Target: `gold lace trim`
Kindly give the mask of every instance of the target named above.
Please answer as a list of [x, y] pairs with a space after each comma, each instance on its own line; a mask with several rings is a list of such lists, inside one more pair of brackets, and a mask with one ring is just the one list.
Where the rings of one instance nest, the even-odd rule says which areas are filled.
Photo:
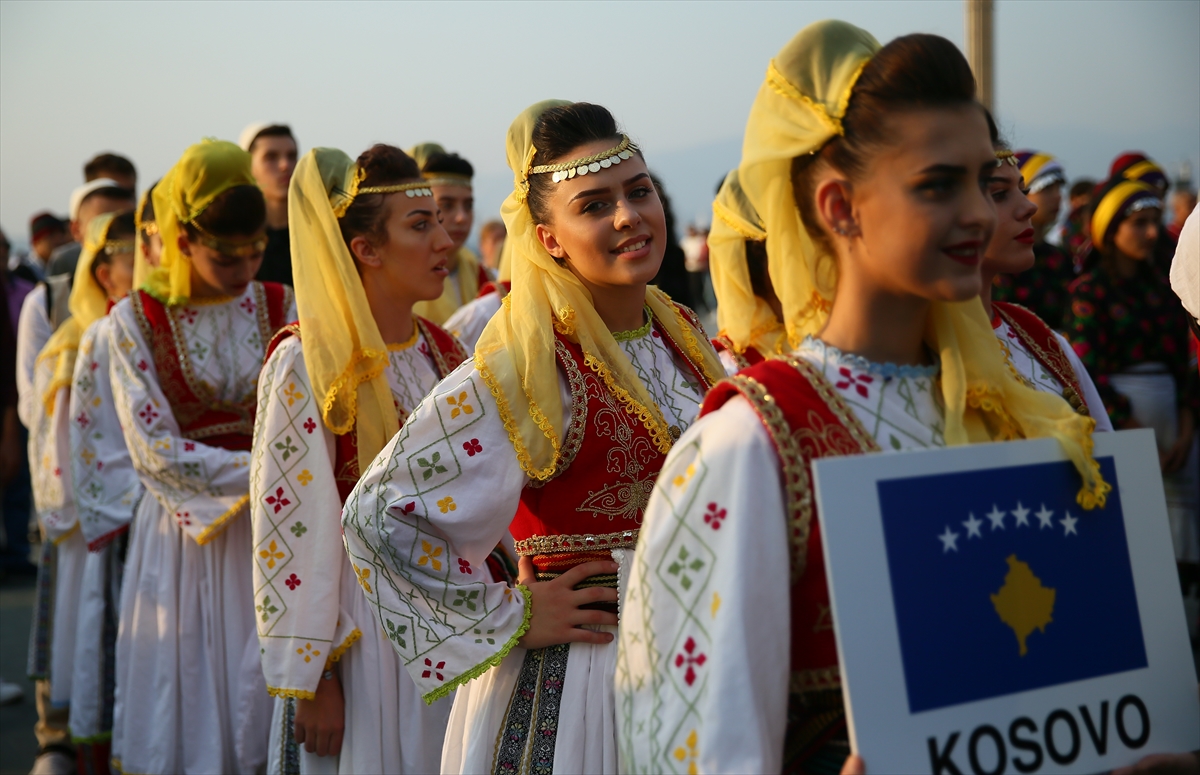
[[232, 507], [198, 534], [195, 539], [197, 544], [203, 546], [210, 542], [226, 529], [232, 521], [244, 511], [249, 501], [249, 493], [237, 500]]
[[767, 236], [765, 230], [750, 225], [743, 219], [735, 214], [718, 200], [713, 200], [713, 213], [724, 223], [746, 240], [759, 242], [765, 240]]
[[[345, 370], [330, 384], [322, 405], [322, 416], [327, 427], [336, 435], [344, 435], [354, 427], [357, 409], [357, 390], [359, 386], [381, 375], [389, 361], [387, 350], [379, 350], [364, 348], [353, 351]], [[343, 423], [337, 424], [331, 417], [335, 404], [340, 400], [343, 404], [345, 419]], [[356, 374], [358, 365], [365, 361], [371, 361], [372, 365], [364, 372]]]
[[1062, 395], [1077, 413], [1086, 416], [1091, 416], [1090, 410], [1084, 399], [1070, 383], [1070, 377], [1078, 377], [1060, 349], [1055, 355], [1045, 352], [1038, 343], [1001, 308], [997, 306], [996, 311], [1000, 316], [1017, 335], [1024, 346], [1029, 349], [1036, 359], [1048, 368], [1063, 387]]
[[603, 534], [545, 535], [537, 535], [514, 542], [516, 553], [520, 556], [597, 551], [616, 549], [634, 548], [637, 542], [639, 530], [627, 530]]
[[626, 342], [645, 337], [650, 331], [653, 321], [653, 316], [648, 307], [645, 310], [645, 322], [641, 327], [631, 330], [626, 331], [612, 332], [613, 339], [618, 342]]
[[655, 404], [653, 409], [642, 404], [625, 389], [617, 383], [606, 363], [589, 353], [585, 353], [585, 363], [604, 383], [607, 388], [625, 408], [626, 412], [638, 419], [650, 434], [652, 442], [661, 453], [666, 454], [670, 451], [673, 442], [668, 425], [662, 416], [661, 409]]
[[586, 424], [588, 416], [588, 409], [583, 375], [576, 362], [562, 342], [556, 339], [555, 344], [557, 360], [563, 367], [566, 373], [571, 394], [571, 406], [570, 417], [560, 453], [557, 460], [555, 471], [544, 481], [532, 481], [529, 486], [536, 488], [543, 486], [566, 471], [575, 459], [582, 444], [586, 431]]
[[52, 539], [52, 543], [56, 546], [61, 544], [81, 529], [80, 523], [77, 521], [73, 526], [60, 536]]
[[838, 666], [825, 668], [791, 671], [789, 683], [789, 691], [794, 694], [835, 689], [841, 688], [840, 670]]
[[401, 343], [390, 343], [386, 345], [388, 350], [395, 352], [407, 350], [416, 344], [421, 333], [420, 327], [419, 327], [414, 316], [413, 325], [413, 333], [407, 340]]
[[680, 330], [684, 346], [683, 350], [690, 359], [694, 368], [707, 382], [706, 387], [710, 387], [718, 381], [725, 374], [716, 375], [709, 373], [697, 339], [693, 333], [693, 328], [686, 320], [680, 307], [673, 302], [664, 293], [663, 298], [672, 310]]
[[[799, 103], [810, 110], [837, 135], [844, 135], [844, 130], [838, 117], [831, 116], [823, 104], [817, 102], [801, 92], [776, 68], [774, 61], [771, 61], [768, 67], [766, 78], [767, 84], [777, 93], [786, 98]], [[846, 97], [848, 102], [849, 88]], [[844, 105], [841, 111], [844, 115]]]
[[558, 438], [549, 421], [533, 401], [529, 400], [529, 414], [553, 448], [551, 459], [547, 466], [540, 469], [536, 467], [520, 433], [507, 400], [497, 379], [488, 366], [481, 354], [475, 353], [474, 360], [476, 369], [492, 394], [497, 406], [499, 416], [512, 444], [519, 463], [523, 471], [534, 480], [541, 481], [549, 479], [554, 473], [559, 459], [560, 449]]
[[326, 661], [325, 670], [330, 669], [333, 664], [339, 661], [342, 656], [349, 650], [354, 643], [361, 639], [362, 633], [360, 629], [355, 628], [340, 645], [333, 649]]
[[788, 355], [782, 359], [802, 374], [813, 387], [839, 422], [846, 428], [852, 439], [858, 443], [862, 452], [877, 452], [882, 450], [874, 438], [861, 423], [854, 412], [820, 371], [808, 361], [794, 355]]
[[287, 689], [269, 686], [268, 684], [267, 691], [270, 696], [280, 698], [291, 698], [309, 700], [315, 699], [315, 692], [296, 689]]

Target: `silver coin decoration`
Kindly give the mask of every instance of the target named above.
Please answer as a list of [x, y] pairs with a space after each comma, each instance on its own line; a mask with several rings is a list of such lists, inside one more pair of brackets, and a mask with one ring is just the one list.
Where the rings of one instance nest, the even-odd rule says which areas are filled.
[[592, 162], [588, 167], [589, 171], [594, 173], [600, 171], [601, 165], [597, 162]]

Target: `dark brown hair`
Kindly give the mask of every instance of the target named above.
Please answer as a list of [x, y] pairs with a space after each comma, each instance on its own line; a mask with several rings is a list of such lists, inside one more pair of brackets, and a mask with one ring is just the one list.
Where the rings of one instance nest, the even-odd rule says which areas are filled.
[[470, 162], [455, 153], [434, 153], [428, 157], [421, 172], [428, 173], [449, 173], [474, 177], [474, 169]]
[[[217, 196], [194, 221], [203, 229], [216, 237], [241, 237], [254, 235], [263, 230], [266, 222], [266, 207], [262, 192], [256, 185], [240, 185], [228, 189]], [[189, 224], [185, 224], [185, 229], [190, 239], [195, 239], [198, 232]]]
[[[360, 155], [356, 161], [358, 168], [365, 171], [365, 176], [360, 184], [361, 188], [394, 184], [421, 179], [420, 171], [415, 161], [403, 151], [396, 147], [384, 144], [376, 144]], [[358, 236], [365, 237], [374, 244], [386, 243], [387, 237], [385, 228], [386, 216], [384, 205], [386, 194], [366, 194], [357, 196], [339, 221], [342, 236], [348, 248], [352, 239]]]
[[[534, 166], [566, 161], [569, 154], [582, 145], [602, 140], [611, 140], [615, 146], [620, 140], [621, 135], [614, 117], [606, 108], [593, 104], [580, 102], [548, 109], [539, 116], [532, 133], [532, 143], [538, 149], [533, 162]], [[550, 223], [548, 202], [554, 186], [551, 174], [530, 175], [528, 203], [534, 222], [541, 223]]]
[[156, 221], [153, 199], [153, 193], [159, 182], [157, 180], [148, 190], [145, 195], [140, 214], [140, 219], [144, 227]]
[[[135, 219], [133, 211], [127, 211], [114, 216], [107, 232], [107, 241], [133, 240], [135, 235]], [[96, 273], [99, 266], [111, 264], [113, 257], [102, 249], [94, 258], [90, 267], [92, 278], [100, 285]]]
[[99, 154], [84, 165], [84, 176], [86, 182], [115, 175], [120, 176], [127, 176], [136, 178], [136, 169], [130, 160], [120, 155], [106, 152]]
[[247, 151], [252, 153], [255, 145], [259, 139], [266, 137], [287, 137], [296, 142], [289, 125], [273, 125], [264, 128], [258, 132], [250, 143]]
[[818, 162], [826, 162], [854, 181], [865, 175], [874, 152], [890, 143], [894, 131], [887, 118], [891, 115], [914, 110], [976, 104], [976, 84], [968, 62], [956, 45], [941, 36], [919, 33], [899, 37], [887, 44], [867, 63], [852, 90], [842, 122], [844, 134], [833, 138], [817, 153], [796, 157], [792, 165], [793, 193], [806, 228], [813, 240], [832, 256], [834, 251], [815, 211], [815, 184]]

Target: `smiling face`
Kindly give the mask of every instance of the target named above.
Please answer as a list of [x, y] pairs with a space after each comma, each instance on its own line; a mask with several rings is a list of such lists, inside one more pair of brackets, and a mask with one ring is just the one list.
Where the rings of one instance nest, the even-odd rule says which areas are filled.
[[[629, 159], [605, 169], [556, 183], [547, 204], [547, 222], [536, 225], [538, 238], [551, 256], [563, 263], [588, 289], [645, 286], [657, 273], [666, 249], [666, 225], [663, 207], [641, 156], [636, 154]], [[603, 152], [617, 144], [613, 139], [606, 139], [572, 149], [567, 159], [580, 158]]]
[[432, 187], [437, 206], [441, 213], [443, 227], [453, 242], [455, 249], [462, 247], [470, 236], [474, 218], [474, 196], [470, 186], [438, 185]]
[[385, 217], [378, 235], [357, 235], [350, 240], [349, 247], [359, 265], [364, 284], [375, 284], [386, 295], [409, 303], [440, 298], [447, 273], [447, 257], [454, 244], [439, 221], [437, 204], [431, 197], [408, 197], [405, 193], [387, 194], [383, 207]]
[[862, 178], [851, 182], [835, 170], [828, 169], [816, 185], [817, 206], [839, 251], [841, 276], [856, 275], [854, 287], [870, 287], [884, 293], [936, 301], [964, 301], [979, 294], [981, 287], [980, 269], [985, 248], [996, 226], [996, 210], [986, 190], [995, 168], [995, 159], [984, 116], [976, 105], [910, 111], [889, 118], [892, 142], [874, 153]]
[[1034, 262], [1033, 246], [1035, 233], [1031, 220], [1038, 208], [1028, 199], [1020, 171], [1006, 160], [996, 167], [988, 181], [988, 193], [995, 205], [998, 219], [996, 229], [987, 247], [984, 260], [984, 274], [989, 277], [999, 274], [1019, 273], [1032, 267]]

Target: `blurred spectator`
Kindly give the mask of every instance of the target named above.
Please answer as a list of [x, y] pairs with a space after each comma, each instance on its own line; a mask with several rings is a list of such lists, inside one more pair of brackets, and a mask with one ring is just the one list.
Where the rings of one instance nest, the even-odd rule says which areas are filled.
[[240, 136], [239, 143], [252, 157], [252, 173], [263, 193], [267, 209], [267, 235], [268, 241], [256, 280], [278, 282], [291, 286], [293, 282], [288, 224], [288, 192], [290, 181], [298, 160], [298, 146], [289, 126], [284, 124], [255, 123], [247, 127]]
[[1089, 178], [1080, 178], [1071, 185], [1069, 192], [1069, 211], [1064, 223], [1060, 245], [1071, 255], [1076, 272], [1080, 271], [1083, 258], [1090, 249], [1090, 233], [1087, 225], [1090, 218], [1090, 200], [1093, 192], [1097, 185], [1096, 181]]
[[699, 312], [709, 312], [706, 289], [710, 282], [708, 274], [708, 259], [707, 234], [694, 224], [688, 224], [685, 235], [679, 242], [684, 255], [685, 268], [688, 273], [688, 282], [692, 307]]
[[30, 219], [30, 238], [31, 252], [22, 263], [21, 268], [26, 270], [22, 275], [36, 283], [44, 279], [47, 267], [53, 252], [59, 247], [72, 241], [67, 222], [48, 212], [40, 212]]
[[70, 230], [73, 241], [65, 244], [53, 251], [47, 266], [46, 277], [61, 275], [73, 275], [81, 248], [80, 244], [91, 220], [100, 214], [133, 209], [136, 203], [133, 189], [123, 187], [112, 178], [99, 178], [86, 182], [72, 193], [70, 201]]
[[1176, 187], [1171, 196], [1172, 221], [1167, 227], [1168, 232], [1174, 241], [1178, 243], [1180, 235], [1185, 223], [1194, 211], [1197, 205], [1197, 191], [1190, 186], [1190, 182], [1186, 182], [1181, 186], [1177, 183]]
[[489, 220], [481, 226], [479, 237], [480, 253], [482, 262], [493, 280], [498, 276], [500, 258], [506, 236], [506, 228], [501, 220]]
[[105, 178], [112, 180], [120, 187], [136, 193], [137, 185], [137, 175], [135, 167], [130, 160], [123, 156], [109, 152], [99, 154], [84, 165], [84, 183]]
[[3, 508], [4, 547], [0, 557], [0, 574], [36, 575], [36, 567], [30, 561], [30, 546], [28, 538], [32, 496], [26, 452], [26, 434], [18, 418], [16, 372], [17, 365], [16, 342], [16, 323], [10, 303], [14, 297], [12, 279], [27, 285], [26, 294], [33, 285], [23, 278], [12, 278], [7, 269], [10, 248], [6, 236], [0, 231], [0, 321], [0, 424], [0, 500]]
[[694, 309], [696, 300], [692, 293], [689, 270], [686, 265], [685, 253], [677, 236], [675, 215], [661, 179], [652, 175], [652, 182], [659, 195], [664, 210], [666, 226], [666, 246], [663, 259], [658, 272], [651, 282], [662, 290], [675, 301]]

